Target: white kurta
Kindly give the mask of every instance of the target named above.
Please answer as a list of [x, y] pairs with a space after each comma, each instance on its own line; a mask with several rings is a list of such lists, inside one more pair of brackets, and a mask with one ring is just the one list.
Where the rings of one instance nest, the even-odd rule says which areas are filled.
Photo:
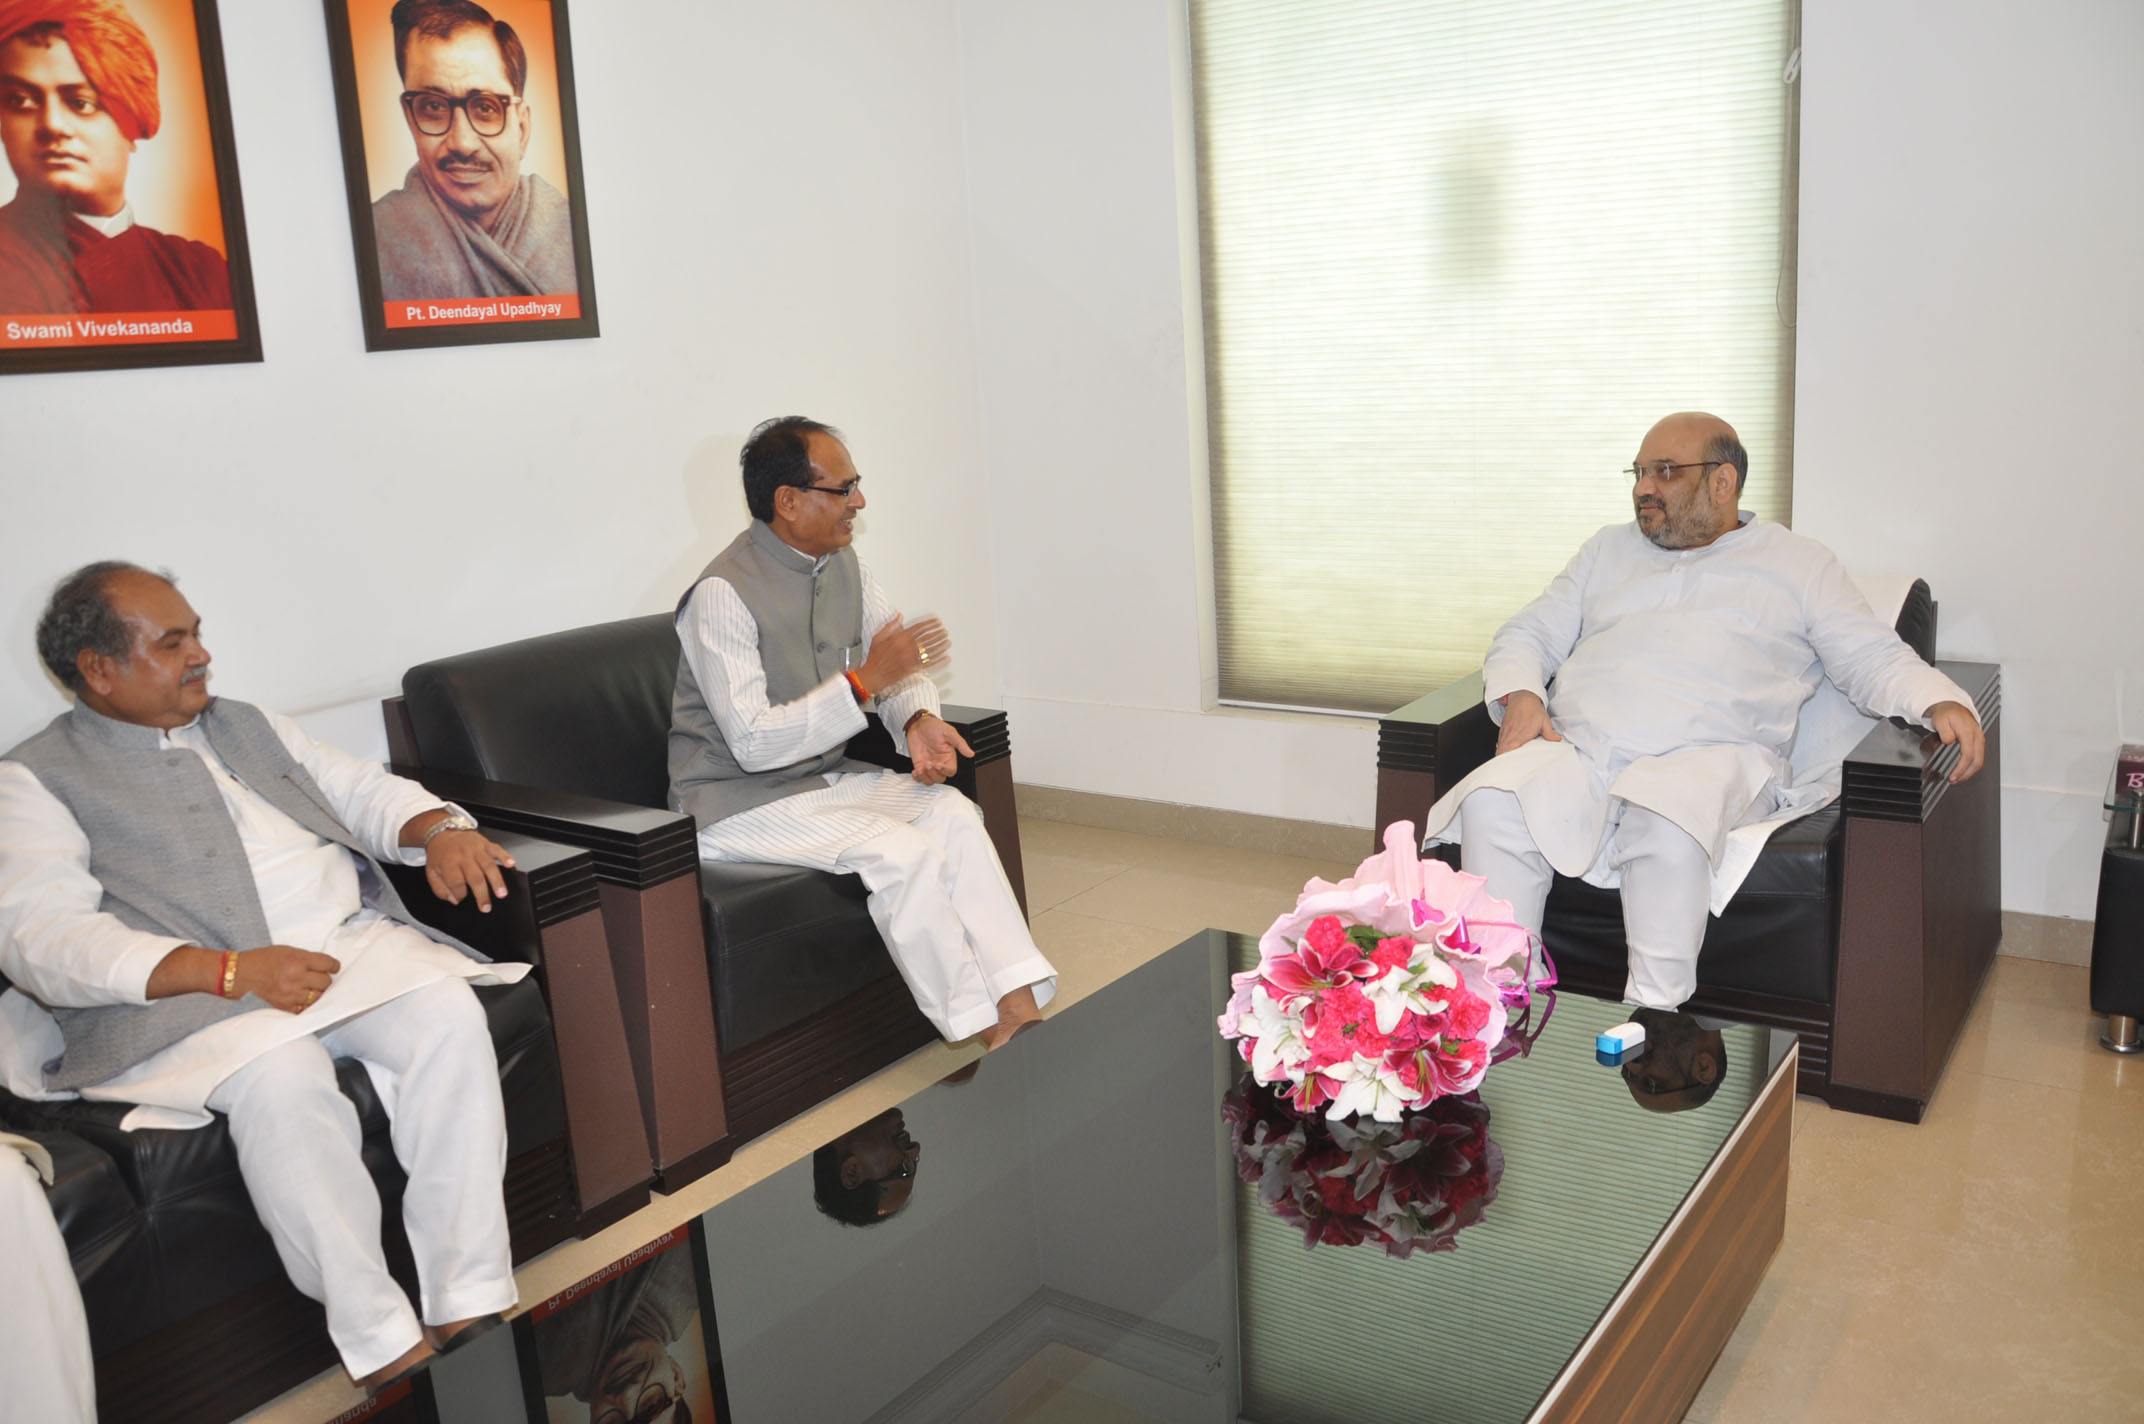
[[1938, 701], [1972, 702], [1954, 682], [1921, 661], [1875, 613], [1844, 569], [1822, 545], [1744, 514], [1744, 524], [1703, 548], [1673, 551], [1652, 545], [1633, 522], [1607, 527], [1591, 538], [1545, 591], [1499, 630], [1483, 666], [1490, 716], [1501, 723], [1503, 698], [1522, 689], [1542, 697], [1562, 743], [1539, 741], [1490, 760], [1440, 797], [1427, 818], [1425, 841], [1457, 840], [1464, 830], [1455, 820], [1465, 796], [1483, 786], [1514, 792], [1538, 848], [1557, 872], [1608, 887], [1619, 883], [1606, 835], [1615, 801], [1645, 807], [1679, 826], [1704, 848], [1712, 864], [1711, 910], [1720, 912], [1771, 831], [1835, 797], [1839, 761], [1850, 747], [1832, 740], [1828, 766], [1793, 755], [1803, 712], [1827, 681], [1868, 716], [1919, 719]]
[[[164, 734], [160, 746], [191, 749], [207, 764], [244, 846], [273, 942], [331, 954], [342, 966], [322, 998], [297, 1015], [266, 1007], [211, 1024], [114, 1078], [81, 1089], [84, 1098], [136, 1103], [124, 1127], [195, 1127], [210, 1121], [206, 1098], [237, 1068], [284, 1042], [322, 1031], [425, 984], [453, 976], [484, 984], [516, 981], [530, 971], [526, 964], [484, 964], [361, 907], [357, 861], [350, 853], [307, 830], [235, 779], [195, 724]], [[65, 807], [24, 765], [0, 761], [0, 971], [18, 987], [0, 996], [0, 1081], [20, 1097], [46, 1099], [74, 1096], [45, 1091], [42, 1067], [62, 1050], [60, 1030], [45, 1008], [145, 1003], [149, 975], [182, 939], [135, 931], [99, 909], [104, 891], [91, 874], [89, 839]], [[436, 796], [372, 763], [316, 742], [289, 718], [263, 711], [286, 748], [317, 782], [337, 816], [378, 861], [423, 864], [423, 851], [398, 846], [399, 829], [412, 817], [443, 806]], [[395, 1085], [381, 1073], [371, 1074], [391, 1111]]]
[[48, 1153], [34, 1141], [0, 1131], [0, 1257], [9, 1263], [9, 1288], [0, 1294], [0, 1417], [58, 1424], [95, 1424], [94, 1375], [86, 1317], [67, 1249], [50, 1211], [44, 1188], [53, 1171]]
[[[949, 1040], [971, 1036], [995, 1023], [997, 999], [1030, 985], [1040, 1006], [1054, 993], [1054, 970], [1036, 948], [977, 814], [961, 793], [890, 771], [827, 775], [825, 788], [796, 793], [700, 829], [699, 852], [705, 860], [791, 864], [860, 875], [870, 892], [869, 911], [920, 1007]], [[768, 771], [838, 748], [869, 725], [845, 678], [835, 675], [792, 702], [769, 704], [756, 621], [727, 581], [711, 576], [697, 586], [676, 619], [683, 655], [732, 754], [744, 771]], [[906, 754], [905, 726], [918, 712], [939, 712], [938, 688], [921, 671], [884, 690], [874, 701], [897, 749]], [[873, 632], [896, 612], [862, 560], [863, 656], [868, 657]], [[801, 570], [824, 562], [790, 549]]]

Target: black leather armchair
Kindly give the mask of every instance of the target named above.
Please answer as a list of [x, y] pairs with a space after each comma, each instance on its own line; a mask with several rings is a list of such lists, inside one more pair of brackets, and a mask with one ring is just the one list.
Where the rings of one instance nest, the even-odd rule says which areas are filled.
[[[90, 1326], [101, 1418], [132, 1421], [225, 1421], [338, 1364], [319, 1307], [291, 1286], [246, 1193], [224, 1120], [194, 1130], [119, 1130], [129, 1105], [98, 1102], [29, 1102], [0, 1091], [0, 1124], [38, 1140], [54, 1154], [55, 1180], [47, 1194], [75, 1267]], [[539, 972], [517, 984], [479, 988], [500, 1064], [510, 1152], [504, 1184], [514, 1258], [518, 1263], [601, 1222], [607, 1212], [646, 1201], [649, 1174], [620, 1039], [610, 1065], [563, 1059], [545, 994], [560, 1002], [568, 1021], [591, 1012], [574, 963], [586, 942], [600, 944], [593, 865], [585, 852], [494, 831], [516, 857], [507, 899], [489, 916], [442, 904], [422, 884], [422, 871], [391, 870], [412, 911], [499, 960], [536, 963]], [[405, 1180], [388, 1139], [388, 1120], [361, 1065], [339, 1063], [339, 1084], [359, 1109], [365, 1161], [380, 1191], [389, 1268], [412, 1290], [416, 1281], [398, 1211]], [[620, 1117], [636, 1131], [621, 1151], [613, 1123]]]
[[[1874, 727], [1846, 760], [1840, 799], [1775, 833], [1724, 913], [1709, 920], [1691, 1009], [1793, 1030], [1801, 1041], [1799, 1089], [1842, 1109], [1919, 1122], [2000, 940], [2000, 669], [1996, 665], [1934, 660], [1936, 608], [1925, 582], [1916, 581], [1898, 618], [1900, 635], [1973, 697], [1987, 737], [1987, 764], [1974, 780], [1954, 787], [1946, 781], [1959, 753], [1931, 733], [1895, 720]], [[1436, 797], [1493, 755], [1496, 735], [1478, 673], [1394, 711], [1379, 723], [1377, 825], [1408, 819], [1418, 827]], [[1620, 998], [1628, 971], [1619, 893], [1558, 875], [1548, 897], [1542, 934], [1564, 985], [1582, 992]], [[1457, 846], [1442, 850], [1457, 865]]]
[[[667, 740], [679, 648], [669, 615], [653, 615], [539, 637], [426, 663], [405, 674], [403, 695], [385, 708], [396, 767], [477, 812], [594, 852], [620, 982], [662, 982], [665, 994], [646, 996], [647, 1017], [630, 1025], [650, 1128], [666, 1184], [678, 1155], [705, 1162], [706, 1122], [680, 1130], [676, 1121], [699, 1104], [713, 1103], [727, 1124], [719, 1155], [930, 1041], [935, 1033], [914, 1004], [865, 910], [865, 890], [856, 877], [774, 865], [700, 865], [692, 820], [668, 807]], [[943, 712], [975, 750], [951, 783], [977, 802], [1016, 893], [1025, 901], [1004, 713], [948, 706]], [[849, 756], [906, 770], [886, 731], [875, 722], [848, 747]]]

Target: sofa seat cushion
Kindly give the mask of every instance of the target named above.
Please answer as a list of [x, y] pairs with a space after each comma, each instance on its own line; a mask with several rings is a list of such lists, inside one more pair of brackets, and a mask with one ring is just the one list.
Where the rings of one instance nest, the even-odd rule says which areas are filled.
[[[200, 1129], [123, 1131], [118, 1127], [130, 1105], [77, 1100], [36, 1104], [8, 1097], [0, 1111], [12, 1128], [40, 1134], [70, 1135], [108, 1161], [137, 1218], [144, 1249], [106, 1255], [75, 1233], [97, 1229], [90, 1217], [55, 1203], [91, 1322], [94, 1350], [100, 1357], [221, 1301], [282, 1271], [271, 1241], [258, 1221], [241, 1178], [225, 1120], [220, 1115]], [[96, 1212], [95, 1220], [108, 1223], [113, 1207]]]
[[[1811, 1002], [1830, 1001], [1837, 936], [1837, 892], [1843, 820], [1835, 804], [1782, 828], [1767, 844], [1723, 915], [1710, 918], [1698, 964], [1698, 982], [1707, 989], [1730, 989]], [[1558, 875], [1550, 889], [1543, 936], [1557, 965], [1581, 965], [1621, 975], [1628, 971], [1620, 894]]]
[[141, 1312], [132, 1292], [154, 1277], [153, 1245], [146, 1220], [111, 1156], [75, 1134], [58, 1131], [26, 1132], [50, 1153], [55, 1174], [46, 1197], [64, 1238], [77, 1279], [84, 1283], [84, 1305], [94, 1340], [130, 1341], [147, 1332], [136, 1318]]
[[703, 863], [700, 872], [718, 1040], [725, 1055], [752, 1044], [898, 972], [867, 911], [867, 891], [858, 877], [780, 865]]
[[[77, 1271], [96, 1353], [101, 1357], [282, 1274], [282, 1264], [254, 1211], [223, 1115], [198, 1129], [120, 1129], [130, 1104], [86, 1101], [30, 1102], [0, 1092], [0, 1124], [32, 1135], [53, 1150], [58, 1178], [48, 1194]], [[532, 977], [514, 985], [478, 987], [501, 1063], [511, 1156], [564, 1134], [564, 1107], [547, 1013], [538, 984]], [[363, 1137], [361, 1155], [382, 1199], [391, 1266], [404, 1251], [396, 1225], [404, 1179], [389, 1138], [389, 1123], [365, 1068], [353, 1060], [336, 1062], [338, 1085], [357, 1108]]]

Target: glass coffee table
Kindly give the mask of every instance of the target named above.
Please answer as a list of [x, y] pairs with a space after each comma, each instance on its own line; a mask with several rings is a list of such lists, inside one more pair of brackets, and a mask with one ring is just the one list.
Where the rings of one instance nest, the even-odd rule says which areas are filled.
[[[971, 1082], [936, 1084], [700, 1218], [729, 1417], [741, 1424], [921, 1420], [1464, 1421], [1679, 1419], [1743, 1311], [1783, 1233], [1795, 1059], [1792, 1035], [1746, 1025], [1702, 1025], [1719, 1071], [1709, 1101], [1675, 1112], [1691, 1095], [1633, 1069], [1648, 1097], [1594, 1059], [1595, 1033], [1631, 1016], [1628, 1007], [1562, 994], [1527, 1054], [1491, 1068], [1475, 1103], [1398, 1133], [1291, 1138], [1292, 1125], [1240, 1081], [1245, 1065], [1214, 1031], [1232, 969], [1256, 962], [1255, 942], [1210, 931], [1187, 940], [988, 1057]], [[1356, 1182], [1414, 1183], [1444, 1205], [1406, 1255], [1381, 1245], [1376, 1217], [1329, 1206], [1322, 1170]]]

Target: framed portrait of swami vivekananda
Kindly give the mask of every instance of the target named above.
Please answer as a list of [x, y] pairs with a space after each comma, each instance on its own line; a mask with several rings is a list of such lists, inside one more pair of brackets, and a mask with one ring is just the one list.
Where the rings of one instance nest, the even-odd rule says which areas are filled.
[[324, 0], [367, 350], [586, 337], [598, 335], [565, 0]]
[[0, 175], [0, 374], [261, 360], [261, 355], [215, 0], [0, 0], [0, 141], [7, 163]]

